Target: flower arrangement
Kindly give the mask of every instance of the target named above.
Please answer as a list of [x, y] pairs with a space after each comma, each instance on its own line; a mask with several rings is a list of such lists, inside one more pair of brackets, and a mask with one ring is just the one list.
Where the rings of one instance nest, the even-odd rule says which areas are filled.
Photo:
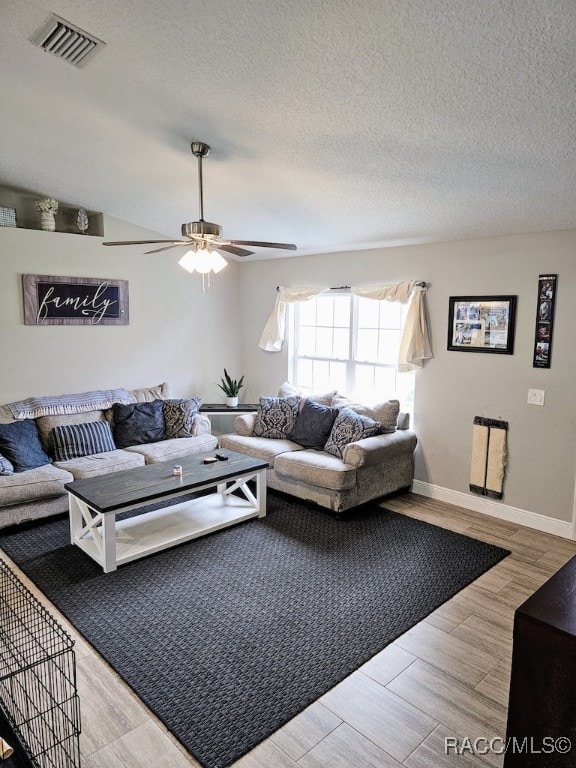
[[58, 210], [59, 204], [55, 199], [51, 198], [46, 198], [35, 203], [36, 210], [40, 212], [50, 212], [55, 214]]

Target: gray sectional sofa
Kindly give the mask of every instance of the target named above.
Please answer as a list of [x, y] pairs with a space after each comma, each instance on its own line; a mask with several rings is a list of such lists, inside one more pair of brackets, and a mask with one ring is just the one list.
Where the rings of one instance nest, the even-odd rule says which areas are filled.
[[[195, 414], [189, 431], [191, 436], [145, 443], [63, 461], [53, 461], [45, 465], [7, 475], [0, 474], [0, 528], [25, 521], [44, 517], [64, 512], [68, 509], [67, 495], [64, 485], [78, 479], [87, 478], [164, 461], [174, 461], [186, 455], [213, 450], [217, 447], [217, 438], [211, 434], [210, 420], [202, 414]], [[43, 415], [34, 419], [43, 448], [50, 457], [52, 429], [57, 426], [111, 420], [110, 409], [87, 410], [80, 396], [73, 396], [79, 412], [56, 415]], [[168, 384], [164, 384], [154, 387], [129, 391], [129, 402], [140, 403], [169, 399]], [[0, 425], [16, 421], [9, 406], [0, 406]]]
[[[235, 421], [236, 434], [223, 435], [219, 437], [220, 446], [269, 462], [270, 467], [267, 473], [267, 485], [271, 488], [308, 500], [335, 512], [340, 513], [374, 499], [410, 487], [414, 474], [414, 453], [417, 443], [416, 435], [409, 428], [409, 415], [399, 412], [399, 401], [388, 401], [372, 408], [350, 400], [334, 392], [313, 397], [318, 403], [327, 404], [339, 409], [348, 408], [359, 414], [382, 420], [385, 432], [350, 442], [344, 446], [340, 457], [318, 448], [306, 448], [287, 437], [271, 438], [255, 434], [258, 414], [252, 413], [238, 416]], [[280, 390], [279, 397], [284, 398], [294, 392], [286, 383]]]

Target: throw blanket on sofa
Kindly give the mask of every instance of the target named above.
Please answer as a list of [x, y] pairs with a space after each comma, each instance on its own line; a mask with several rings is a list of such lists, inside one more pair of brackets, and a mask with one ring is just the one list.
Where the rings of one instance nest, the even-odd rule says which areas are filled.
[[114, 389], [110, 390], [92, 391], [84, 393], [46, 397], [34, 397], [7, 404], [15, 419], [37, 418], [42, 416], [72, 414], [110, 408], [115, 403], [129, 404], [135, 399], [124, 389]]
[[508, 422], [476, 416], [474, 420], [471, 471], [469, 488], [473, 492], [500, 500], [503, 495], [503, 486], [507, 455], [506, 443], [508, 426]]

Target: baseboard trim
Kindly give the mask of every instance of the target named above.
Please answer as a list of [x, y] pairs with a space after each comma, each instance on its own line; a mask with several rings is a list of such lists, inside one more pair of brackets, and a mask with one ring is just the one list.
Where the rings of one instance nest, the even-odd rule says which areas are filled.
[[423, 496], [455, 505], [500, 519], [521, 525], [564, 538], [574, 540], [576, 536], [573, 523], [550, 518], [530, 511], [517, 508], [486, 498], [472, 496], [468, 494], [438, 486], [423, 481], [413, 480], [412, 491]]

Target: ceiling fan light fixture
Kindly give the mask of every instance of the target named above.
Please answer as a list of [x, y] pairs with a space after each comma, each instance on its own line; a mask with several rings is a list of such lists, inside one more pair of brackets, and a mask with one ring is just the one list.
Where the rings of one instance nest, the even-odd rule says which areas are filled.
[[203, 275], [211, 272], [218, 273], [227, 266], [227, 261], [216, 251], [212, 251], [206, 248], [202, 248], [195, 251], [187, 251], [178, 262], [181, 267], [192, 273], [195, 271]]
[[195, 272], [195, 259], [196, 255], [195, 251], [190, 250], [185, 253], [178, 262], [180, 266], [191, 273]]

